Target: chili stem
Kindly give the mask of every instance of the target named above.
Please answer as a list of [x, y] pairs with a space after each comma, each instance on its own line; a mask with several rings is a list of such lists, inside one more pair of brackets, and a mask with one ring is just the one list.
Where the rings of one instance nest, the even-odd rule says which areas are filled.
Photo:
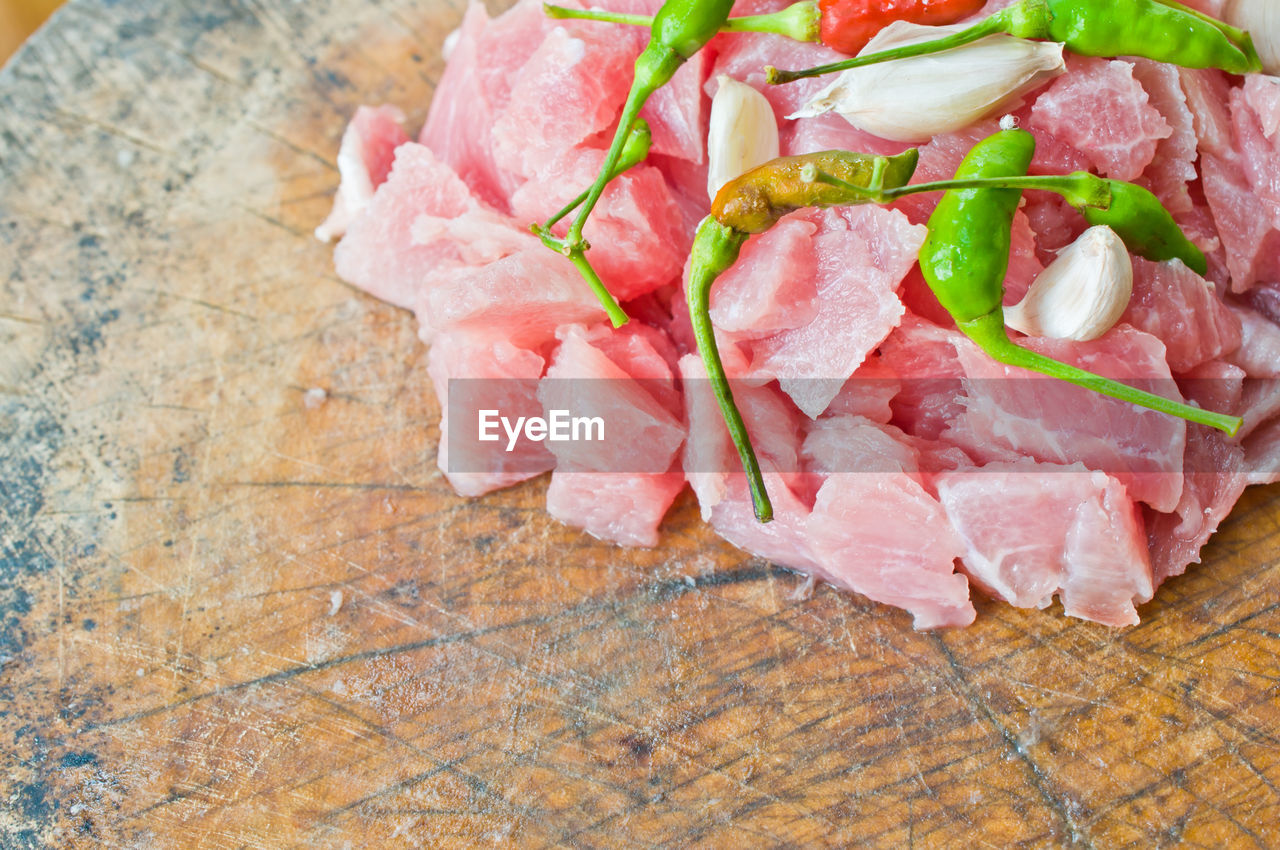
[[629, 321], [629, 317], [621, 307], [585, 257], [582, 247], [577, 247], [570, 250], [568, 257], [584, 278], [604, 308], [614, 328], [620, 327]]
[[987, 178], [954, 179], [914, 184], [883, 191], [882, 196], [890, 202], [904, 196], [926, 192], [959, 189], [1001, 188], [1048, 191], [1061, 195], [1075, 208], [1092, 207], [1107, 209], [1111, 202], [1111, 193], [1105, 180], [1089, 173], [1078, 173], [1070, 175], [1041, 175]]
[[1003, 15], [999, 13], [966, 29], [943, 38], [917, 44], [907, 45], [801, 70], [781, 70], [773, 66], [765, 66], [766, 80], [769, 84], [783, 84], [806, 78], [894, 60], [936, 53], [968, 44], [990, 35], [1005, 32]]
[[552, 216], [542, 225], [535, 224], [530, 227], [534, 232], [540, 235], [545, 231], [549, 233], [552, 227], [565, 217], [571, 213], [585, 201], [589, 193], [589, 189], [584, 189], [580, 194]]
[[563, 244], [570, 249], [580, 249], [583, 245], [582, 230], [588, 217], [598, 202], [621, 156], [623, 142], [647, 97], [658, 87], [638, 86], [633, 87], [625, 105], [617, 132], [600, 172], [591, 187], [570, 227]]
[[1111, 193], [1106, 180], [1087, 173], [1066, 175], [1022, 176], [957, 179], [927, 182], [883, 190], [874, 184], [870, 187], [860, 187], [818, 169], [804, 172], [803, 177], [812, 176], [813, 180], [844, 189], [853, 194], [870, 199], [877, 203], [888, 203], [903, 197], [920, 193], [958, 189], [1013, 189], [1050, 191], [1063, 196], [1074, 207], [1108, 208], [1111, 201]]
[[[720, 27], [720, 32], [755, 32], [781, 35], [797, 41], [819, 42], [820, 11], [816, 0], [801, 0], [777, 12], [766, 14], [731, 17]], [[650, 16], [611, 12], [603, 10], [582, 10], [543, 3], [544, 14], [554, 19], [579, 19], [638, 26], [651, 26], [654, 19]]]
[[1006, 365], [1027, 369], [1081, 386], [1104, 395], [1156, 411], [1215, 428], [1233, 437], [1242, 424], [1242, 418], [1217, 413], [1168, 399], [1069, 365], [1015, 344], [1008, 338], [1003, 321], [1002, 311], [998, 310], [971, 322], [959, 323], [959, 329], [972, 339], [993, 359]]
[[576, 9], [543, 3], [543, 12], [546, 16], [555, 19], [580, 19], [637, 26], [651, 26], [653, 22], [652, 16], [612, 12], [605, 10], [596, 10]]
[[559, 240], [550, 235], [549, 231], [539, 230], [535, 224], [534, 228], [544, 245], [568, 258], [575, 266], [601, 303], [614, 327], [620, 327], [628, 322], [629, 318], [606, 287], [585, 256], [584, 247], [588, 247], [584, 243], [578, 247], [568, 248]]

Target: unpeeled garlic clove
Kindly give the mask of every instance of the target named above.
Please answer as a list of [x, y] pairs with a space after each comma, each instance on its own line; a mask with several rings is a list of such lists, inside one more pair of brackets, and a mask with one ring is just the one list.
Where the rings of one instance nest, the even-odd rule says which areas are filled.
[[1038, 276], [1021, 302], [1004, 310], [1006, 325], [1027, 335], [1081, 341], [1096, 339], [1103, 335], [1121, 318], [1132, 296], [1133, 274], [1129, 253], [1121, 240], [1108, 226], [1096, 226], [1088, 229]]
[[1223, 19], [1231, 25], [1248, 31], [1261, 61], [1265, 74], [1280, 75], [1280, 3], [1275, 0], [1228, 0], [1223, 12]]
[[[1061, 43], [1031, 41], [999, 33], [943, 52], [885, 62], [847, 70], [788, 118], [811, 117], [834, 110], [854, 126], [885, 139], [908, 142], [926, 141], [934, 135], [961, 129], [1003, 107], [1065, 70]], [[898, 21], [885, 28], [861, 52], [865, 54], [944, 37], [964, 29], [965, 25], [925, 26]]]
[[776, 118], [768, 100], [757, 90], [726, 75], [719, 75], [719, 87], [712, 101], [708, 137], [708, 194], [713, 201], [721, 186], [742, 174], [777, 157], [779, 153], [779, 136]]

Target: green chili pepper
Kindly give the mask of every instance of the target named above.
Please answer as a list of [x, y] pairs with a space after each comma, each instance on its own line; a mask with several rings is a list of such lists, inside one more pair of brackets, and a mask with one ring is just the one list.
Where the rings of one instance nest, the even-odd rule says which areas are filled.
[[[720, 32], [755, 32], [781, 35], [798, 41], [817, 42], [820, 38], [821, 12], [817, 0], [800, 0], [774, 13], [734, 17], [728, 17], [721, 25]], [[578, 19], [638, 26], [652, 26], [654, 18], [649, 16], [614, 12], [596, 9], [576, 9], [543, 3], [543, 11], [548, 17], [559, 19]]]
[[[939, 202], [928, 223], [928, 234], [920, 253], [920, 266], [936, 297], [958, 324], [979, 318], [1001, 308], [1004, 278], [1010, 253], [1012, 220], [1021, 198], [1021, 190], [1009, 188], [949, 189]], [[1012, 177], [1025, 175], [1034, 153], [1035, 138], [1020, 128], [1001, 131], [977, 143], [962, 162], [955, 175], [957, 180], [978, 177]]]
[[[764, 523], [772, 518], [772, 508], [750, 439], [735, 401], [719, 354], [709, 313], [711, 286], [720, 274], [732, 266], [749, 235], [767, 230], [786, 213], [808, 206], [827, 206], [879, 202], [885, 190], [903, 187], [913, 175], [919, 152], [911, 149], [894, 157], [832, 151], [775, 159], [728, 182], [717, 194], [710, 214], [698, 227], [691, 254], [687, 298], [696, 344], [732, 439], [748, 478], [756, 517]], [[820, 167], [840, 174], [840, 185], [824, 184], [813, 179]]]
[[772, 520], [772, 508], [754, 450], [744, 422], [737, 407], [719, 354], [709, 313], [711, 286], [719, 275], [732, 266], [749, 234], [720, 223], [712, 216], [707, 216], [697, 228], [691, 252], [687, 298], [696, 344], [732, 440], [737, 450], [749, 483], [755, 515], [761, 523]]
[[[1021, 196], [1021, 188], [967, 188], [947, 190], [928, 222], [929, 233], [919, 255], [921, 271], [938, 300], [954, 318], [959, 329], [998, 362], [1035, 371], [1085, 387], [1105, 395], [1216, 428], [1233, 435], [1242, 422], [1239, 418], [1214, 413], [1157, 396], [1069, 365], [1014, 344], [1005, 330], [1002, 303], [1004, 278], [1010, 252], [1012, 219]], [[1034, 153], [1035, 139], [1024, 130], [1003, 130], [978, 143], [963, 160], [956, 174], [958, 180], [986, 177], [1007, 178], [1024, 174]]]
[[584, 225], [614, 173], [639, 112], [651, 94], [669, 81], [679, 67], [717, 33], [729, 14], [734, 0], [666, 0], [652, 22], [650, 41], [635, 63], [633, 83], [622, 111], [620, 122], [598, 177], [589, 190], [564, 240], [558, 239], [550, 234], [549, 225], [544, 225], [539, 232], [545, 244], [570, 258], [587, 280], [605, 308], [613, 324], [619, 326], [627, 321], [626, 315], [585, 258], [585, 252], [589, 247], [582, 235]]
[[1058, 41], [1077, 54], [1102, 57], [1138, 56], [1190, 68], [1216, 68], [1239, 74], [1261, 71], [1261, 63], [1248, 33], [1170, 0], [1021, 0], [959, 32], [933, 41], [907, 45], [804, 70], [781, 71], [770, 66], [766, 70], [769, 83], [784, 83], [803, 78], [899, 59], [939, 52], [971, 43], [989, 35], [1004, 33], [1023, 38]]

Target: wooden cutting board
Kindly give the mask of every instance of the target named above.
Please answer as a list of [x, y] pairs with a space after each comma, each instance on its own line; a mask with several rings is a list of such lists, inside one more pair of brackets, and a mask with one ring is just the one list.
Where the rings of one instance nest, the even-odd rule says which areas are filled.
[[682, 497], [657, 551], [618, 550], [561, 526], [542, 512], [543, 480], [471, 502], [453, 495], [434, 466], [437, 412], [411, 316], [353, 291], [333, 277], [330, 250], [310, 237], [337, 182], [333, 161], [344, 122], [358, 102], [397, 102], [419, 123], [442, 67], [437, 45], [461, 17], [462, 0], [219, 0], [73, 0], [0, 74], [0, 493], [0, 753], [0, 846], [88, 847], [801, 845], [1272, 846], [1280, 845], [1279, 512], [1274, 490], [1250, 491], [1196, 569], [1163, 587], [1138, 628], [1119, 631], [979, 601], [979, 623], [963, 631], [916, 634], [906, 615], [824, 587], [806, 597], [801, 579], [716, 541]]

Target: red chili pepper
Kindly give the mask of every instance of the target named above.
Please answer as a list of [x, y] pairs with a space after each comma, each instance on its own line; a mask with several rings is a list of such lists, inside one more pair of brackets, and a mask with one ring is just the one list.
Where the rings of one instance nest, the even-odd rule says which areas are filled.
[[945, 25], [955, 23], [979, 11], [987, 0], [818, 0], [820, 12], [820, 34], [822, 43], [844, 53], [856, 54], [884, 27], [898, 20], [927, 25]]

